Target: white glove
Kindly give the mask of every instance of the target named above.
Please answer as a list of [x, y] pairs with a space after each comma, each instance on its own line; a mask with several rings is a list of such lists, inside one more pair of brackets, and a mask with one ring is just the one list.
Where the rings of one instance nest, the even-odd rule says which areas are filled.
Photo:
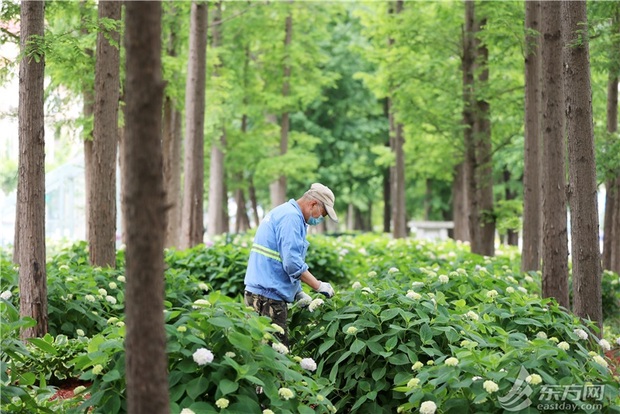
[[311, 303], [312, 299], [311, 297], [302, 290], [296, 294], [295, 298], [295, 302], [301, 307], [306, 307]]
[[333, 288], [330, 283], [320, 282], [320, 284], [316, 291], [324, 295], [328, 298], [329, 298], [333, 297], [335, 293]]

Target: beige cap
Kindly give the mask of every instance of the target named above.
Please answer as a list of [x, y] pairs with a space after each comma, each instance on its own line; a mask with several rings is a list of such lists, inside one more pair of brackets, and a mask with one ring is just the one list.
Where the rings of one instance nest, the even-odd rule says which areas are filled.
[[304, 194], [315, 198], [324, 203], [326, 209], [329, 217], [335, 222], [339, 222], [338, 221], [337, 215], [333, 207], [334, 207], [335, 197], [332, 191], [326, 186], [322, 184], [318, 183], [313, 183], [310, 189]]

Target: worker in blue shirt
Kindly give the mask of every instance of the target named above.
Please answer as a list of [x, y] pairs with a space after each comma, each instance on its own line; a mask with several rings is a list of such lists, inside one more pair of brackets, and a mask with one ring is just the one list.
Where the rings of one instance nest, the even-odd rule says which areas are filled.
[[322, 222], [325, 216], [329, 216], [334, 222], [338, 221], [334, 208], [335, 196], [329, 188], [319, 183], [315, 183], [297, 200], [292, 199], [270, 211], [259, 225], [252, 246], [245, 277], [245, 291], [244, 298], [246, 305], [254, 308], [259, 314], [270, 317], [272, 321], [283, 329], [283, 333], [276, 335], [283, 344], [289, 347], [287, 322], [288, 312], [287, 303], [297, 302], [306, 307], [313, 299], [302, 290], [301, 281], [330, 299], [334, 294], [334, 290], [330, 284], [319, 280], [311, 273], [305, 259], [309, 243], [306, 239], [308, 225], [316, 225]]

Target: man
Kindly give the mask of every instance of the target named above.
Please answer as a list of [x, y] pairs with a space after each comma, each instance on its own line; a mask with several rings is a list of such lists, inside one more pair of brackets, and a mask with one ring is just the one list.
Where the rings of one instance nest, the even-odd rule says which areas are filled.
[[334, 208], [335, 196], [329, 188], [319, 183], [314, 183], [308, 191], [298, 200], [292, 199], [269, 212], [259, 226], [253, 242], [245, 277], [245, 293], [244, 297], [246, 305], [253, 307], [260, 315], [269, 316], [285, 333], [276, 335], [283, 344], [289, 347], [287, 321], [288, 311], [287, 304], [298, 300], [301, 306], [307, 306], [312, 298], [302, 290], [301, 281], [330, 299], [334, 294], [334, 290], [330, 284], [318, 280], [310, 271], [305, 259], [309, 243], [306, 239], [308, 225], [320, 224], [327, 215], [334, 221], [338, 221]]

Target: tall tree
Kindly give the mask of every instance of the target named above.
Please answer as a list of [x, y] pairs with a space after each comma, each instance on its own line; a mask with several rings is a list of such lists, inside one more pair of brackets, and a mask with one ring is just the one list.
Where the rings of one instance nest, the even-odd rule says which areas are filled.
[[[395, 160], [395, 164], [391, 175], [392, 217], [393, 224], [392, 233], [394, 238], [404, 238], [408, 235], [406, 218], [405, 191], [406, 184], [405, 179], [404, 126], [398, 118], [395, 106], [391, 104], [392, 99], [390, 97], [388, 106], [389, 110], [390, 130], [390, 144]], [[403, 12], [403, 0], [397, 0], [395, 3], [394, 13], [397, 19], [399, 14]], [[390, 45], [393, 46], [395, 41], [390, 38]], [[398, 85], [390, 85], [391, 88], [396, 89]]]
[[120, 35], [121, 1], [101, 1], [98, 5], [98, 13], [100, 30], [97, 36], [95, 78], [94, 122], [91, 165], [89, 171], [91, 175], [88, 198], [89, 215], [88, 229], [89, 253], [91, 265], [115, 267], [116, 259], [116, 176], [118, 133], [118, 114], [120, 87]]
[[524, 158], [523, 197], [524, 206], [523, 215], [523, 240], [521, 270], [525, 272], [538, 270], [540, 266], [541, 231], [541, 216], [540, 155], [541, 142], [540, 119], [541, 98], [540, 81], [540, 35], [541, 1], [534, 0], [525, 2], [525, 131]]
[[[225, 207], [227, 200], [225, 188], [225, 161], [224, 150], [226, 146], [226, 130], [224, 120], [220, 120], [222, 126], [216, 130], [216, 138], [212, 140], [211, 148], [210, 163], [209, 185], [207, 219], [207, 226], [206, 230], [209, 238], [226, 232], [228, 219]], [[222, 57], [218, 55], [218, 50], [222, 45], [222, 2], [218, 1], [215, 9], [212, 27], [212, 44], [213, 55], [217, 61], [213, 73], [214, 80], [219, 77], [222, 66]]]
[[[284, 53], [283, 72], [282, 96], [285, 100], [290, 94], [291, 62], [292, 58], [290, 52], [293, 33], [293, 24], [292, 7], [285, 19]], [[271, 198], [272, 208], [286, 201], [287, 183], [285, 175], [280, 175], [277, 180], [270, 185]], [[281, 114], [280, 127], [280, 155], [284, 155], [287, 153], [289, 144], [289, 112], [290, 108], [286, 107]], [[293, 4], [293, 0], [289, 0], [289, 3]]]
[[[176, 101], [170, 96], [166, 95], [164, 99], [163, 120], [163, 131], [162, 144], [164, 187], [166, 195], [166, 221], [167, 225], [165, 243], [167, 247], [178, 247], [181, 224], [181, 176], [182, 154], [182, 114]], [[169, 35], [166, 50], [167, 55], [173, 58], [177, 56], [177, 36], [175, 32], [171, 31]], [[171, 7], [170, 15], [175, 14], [174, 3]]]
[[[620, 274], [620, 171], [616, 168], [606, 172], [605, 183], [606, 192], [604, 222], [603, 258], [602, 263], [603, 269], [608, 269]], [[607, 90], [607, 101], [606, 122], [608, 137], [607, 144], [613, 149], [613, 142], [618, 140], [618, 80], [620, 73], [620, 6], [616, 5], [615, 13], [612, 18], [612, 27], [616, 35], [615, 39], [610, 50], [610, 63]]]
[[[485, 42], [475, 37], [476, 60], [475, 69], [478, 75], [475, 90], [474, 135], [474, 143], [476, 163], [474, 184], [476, 189], [475, 195], [479, 209], [479, 214], [477, 222], [479, 236], [471, 246], [472, 252], [490, 256], [494, 256], [495, 222], [493, 207], [493, 173], [490, 104], [486, 95], [489, 87], [489, 51]], [[480, 18], [475, 18], [475, 32], [480, 33], [488, 21], [485, 16]]]
[[22, 338], [42, 336], [48, 332], [47, 297], [45, 226], [45, 142], [44, 129], [44, 79], [45, 57], [43, 50], [44, 26], [44, 11], [45, 3], [41, 1], [22, 1], [20, 13], [20, 49], [18, 121], [19, 149], [16, 218], [16, 261], [19, 266], [20, 316], [33, 318], [36, 322], [35, 326], [23, 329], [21, 333]]
[[462, 47], [461, 66], [463, 86], [463, 106], [464, 160], [464, 169], [463, 174], [466, 180], [464, 199], [468, 202], [467, 206], [469, 235], [472, 248], [480, 245], [480, 231], [478, 223], [480, 208], [478, 201], [476, 179], [477, 164], [475, 142], [475, 92], [474, 77], [476, 53], [475, 46], [476, 27], [475, 22], [475, 2], [471, 0], [465, 0], [465, 21], [462, 38]]
[[568, 148], [569, 180], [568, 190], [571, 216], [571, 241], [573, 284], [573, 312], [584, 319], [595, 321], [602, 330], [601, 261], [601, 255], [599, 247], [599, 224], [598, 217], [596, 171], [594, 148], [594, 130], [592, 112], [589, 47], [588, 48], [586, 1], [561, 1], [562, 31], [564, 37], [563, 78]]
[[562, 66], [561, 2], [543, 1], [541, 8], [541, 30], [542, 42], [541, 46], [542, 72], [542, 121], [543, 155], [542, 164], [543, 168], [542, 193], [543, 227], [542, 262], [542, 297], [554, 297], [563, 307], [570, 308], [568, 286], [568, 256], [565, 155], [563, 97]]
[[125, 39], [126, 49], [126, 103], [125, 144], [126, 188], [124, 213], [127, 217], [126, 260], [126, 369], [128, 404], [128, 412], [132, 414], [166, 414], [170, 413], [167, 371], [166, 340], [163, 315], [164, 305], [164, 273], [165, 199], [162, 170], [163, 166], [161, 140], [163, 84], [161, 70], [161, 2], [127, 2]]
[[191, 9], [190, 38], [188, 65], [188, 79], [186, 85], [185, 109], [186, 113], [186, 126], [183, 203], [182, 212], [182, 224], [180, 244], [180, 248], [189, 248], [202, 242], [204, 229], [203, 217], [204, 183], [204, 128], [205, 106], [206, 54], [207, 39], [208, 3], [193, 1]]

